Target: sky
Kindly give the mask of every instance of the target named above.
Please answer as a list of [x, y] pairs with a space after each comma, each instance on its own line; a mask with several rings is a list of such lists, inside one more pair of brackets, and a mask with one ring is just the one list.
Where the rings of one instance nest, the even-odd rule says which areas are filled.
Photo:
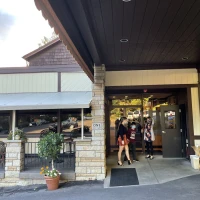
[[41, 39], [45, 36], [50, 38], [54, 30], [49, 26], [48, 22], [43, 17], [40, 11], [35, 6], [34, 0], [0, 0], [0, 67], [26, 67], [26, 61], [22, 57], [32, 51], [38, 48], [38, 44], [41, 43]]

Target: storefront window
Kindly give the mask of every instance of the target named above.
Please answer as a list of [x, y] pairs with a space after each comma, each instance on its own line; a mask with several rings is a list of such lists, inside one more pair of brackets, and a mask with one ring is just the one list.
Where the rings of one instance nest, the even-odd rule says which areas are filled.
[[90, 111], [85, 110], [84, 115], [84, 136], [87, 137], [91, 137], [92, 135], [92, 116]]
[[[81, 109], [77, 109], [75, 110], [63, 110], [61, 113], [61, 130], [63, 134], [67, 137], [74, 138], [81, 137], [82, 126], [81, 117]], [[92, 118], [90, 110], [88, 113], [87, 108], [84, 112], [84, 116], [83, 120], [84, 124], [84, 137], [91, 137], [92, 122]]]
[[8, 137], [7, 136], [8, 134], [11, 126], [10, 121], [10, 117], [11, 117], [9, 113], [0, 113], [0, 135]]
[[17, 114], [17, 120], [16, 124], [17, 128], [22, 129], [27, 135], [28, 136], [31, 134], [36, 134], [36, 138], [37, 136], [39, 137], [42, 133], [50, 131], [57, 132], [57, 111], [48, 111], [38, 110], [36, 111], [18, 111]]

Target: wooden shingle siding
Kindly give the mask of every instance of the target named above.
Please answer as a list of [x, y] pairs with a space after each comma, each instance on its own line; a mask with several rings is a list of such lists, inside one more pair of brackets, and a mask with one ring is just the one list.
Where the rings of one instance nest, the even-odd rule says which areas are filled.
[[58, 42], [60, 43], [53, 44], [55, 45], [50, 47], [52, 48], [46, 49], [44, 50], [46, 51], [42, 51], [42, 52], [35, 55], [30, 58], [29, 59], [29, 66], [38, 66], [55, 65], [69, 65], [76, 64], [78, 65], [74, 58], [73, 57], [62, 42]]
[[16, 93], [45, 92], [57, 92], [58, 88], [58, 77], [57, 73], [34, 73], [30, 74], [0, 74], [0, 85], [1, 85], [0, 89], [0, 93]]
[[198, 77], [197, 70], [195, 69], [169, 69], [167, 70], [145, 70], [125, 71], [110, 71], [106, 72], [106, 86], [129, 86], [148, 85], [160, 85], [181, 84], [197, 84], [198, 82]]

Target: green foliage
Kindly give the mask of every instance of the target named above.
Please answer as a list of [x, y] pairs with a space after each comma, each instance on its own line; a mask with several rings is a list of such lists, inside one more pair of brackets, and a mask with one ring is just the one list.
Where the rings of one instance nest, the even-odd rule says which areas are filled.
[[141, 105], [142, 103], [141, 104], [141, 99], [115, 99], [117, 100], [112, 100], [112, 104], [115, 105]]
[[57, 159], [59, 154], [62, 147], [62, 144], [64, 140], [64, 138], [62, 134], [51, 132], [50, 132], [43, 137], [42, 137], [38, 143], [38, 155], [43, 158], [47, 159], [48, 158], [52, 160], [52, 167], [54, 170], [53, 161]]
[[[17, 129], [16, 129], [14, 133], [14, 139], [16, 135], [17, 136], [18, 135], [20, 140], [22, 140], [26, 142], [27, 141], [27, 137], [25, 132], [23, 130]], [[8, 140], [12, 140], [13, 133], [14, 132], [10, 131], [7, 138]]]
[[58, 38], [58, 37], [55, 32], [53, 32], [50, 38], [48, 38], [45, 36], [41, 39], [41, 43], [38, 44], [39, 48], [40, 47], [44, 45], [57, 38]]
[[12, 131], [10, 131], [8, 135], [7, 140], [12, 140]]

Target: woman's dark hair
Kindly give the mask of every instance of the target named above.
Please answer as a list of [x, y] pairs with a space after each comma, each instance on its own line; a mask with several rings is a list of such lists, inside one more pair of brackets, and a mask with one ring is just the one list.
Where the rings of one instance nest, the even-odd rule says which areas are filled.
[[126, 120], [128, 119], [125, 117], [121, 117], [120, 120], [118, 128], [119, 130], [119, 126], [124, 122], [122, 121]]
[[125, 117], [121, 117], [120, 119], [120, 123], [121, 123], [125, 120], [127, 120], [127, 118]]

